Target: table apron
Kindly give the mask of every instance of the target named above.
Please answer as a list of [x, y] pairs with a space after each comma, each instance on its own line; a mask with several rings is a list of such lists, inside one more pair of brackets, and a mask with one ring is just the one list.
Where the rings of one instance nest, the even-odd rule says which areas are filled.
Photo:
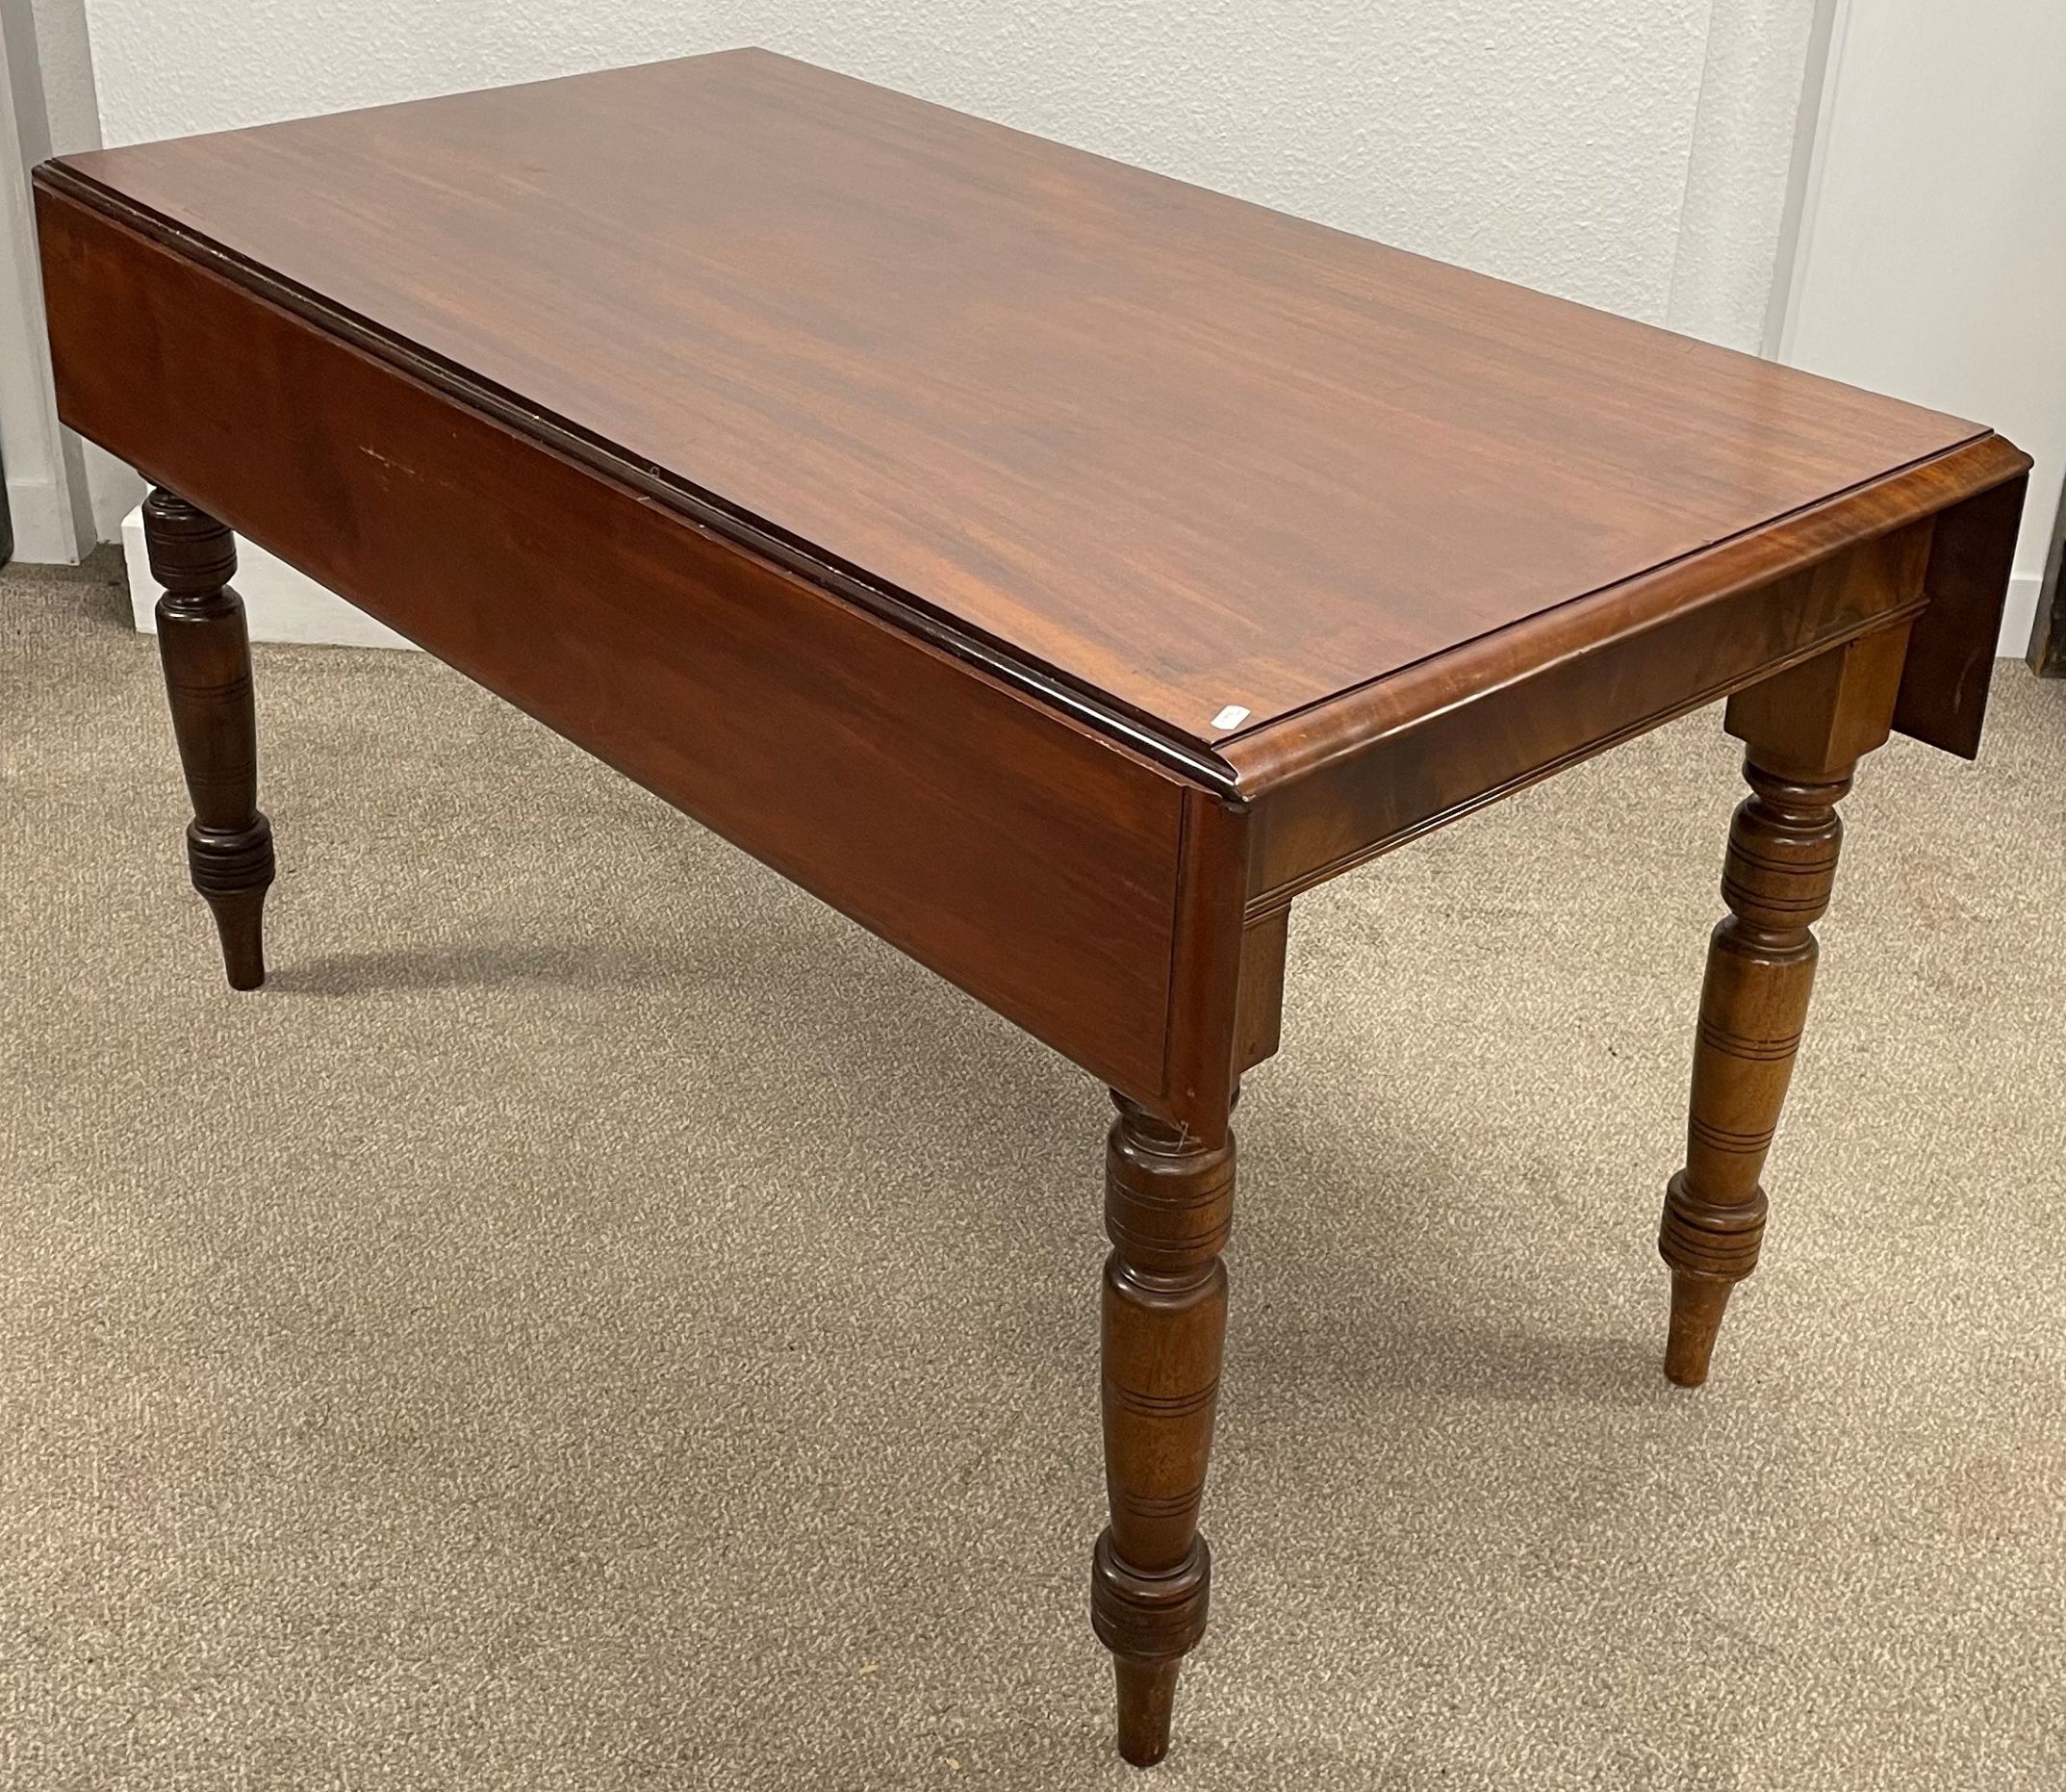
[[1840, 643], [1921, 611], [1935, 524], [1927, 518], [1859, 543], [1814, 567], [1686, 609], [1558, 660], [1525, 668], [1508, 679], [1374, 734], [1355, 749], [1255, 796], [1248, 907], [1251, 916], [1266, 913], [1298, 892], [1601, 751]]
[[61, 410], [66, 422], [710, 827], [1134, 1098], [1166, 1111], [1223, 1103], [1234, 1028], [1246, 811], [711, 531], [68, 195], [37, 192]]

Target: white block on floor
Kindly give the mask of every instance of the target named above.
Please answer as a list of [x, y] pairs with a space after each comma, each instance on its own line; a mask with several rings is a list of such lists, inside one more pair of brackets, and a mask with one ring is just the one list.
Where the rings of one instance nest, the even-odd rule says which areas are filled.
[[[250, 638], [263, 641], [412, 649], [415, 645], [304, 575], [240, 536], [237, 541], [238, 570], [233, 585], [244, 602]], [[155, 632], [155, 606], [162, 590], [150, 575], [140, 505], [124, 517], [122, 540], [135, 626], [142, 632]]]

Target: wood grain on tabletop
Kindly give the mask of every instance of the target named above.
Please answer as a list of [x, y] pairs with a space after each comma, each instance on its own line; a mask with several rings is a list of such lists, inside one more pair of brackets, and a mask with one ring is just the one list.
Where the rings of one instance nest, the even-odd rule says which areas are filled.
[[1182, 736], [1210, 743], [1633, 576], [1984, 433], [1974, 426], [1408, 254], [757, 51], [741, 51], [67, 159], [95, 181], [1111, 702]]

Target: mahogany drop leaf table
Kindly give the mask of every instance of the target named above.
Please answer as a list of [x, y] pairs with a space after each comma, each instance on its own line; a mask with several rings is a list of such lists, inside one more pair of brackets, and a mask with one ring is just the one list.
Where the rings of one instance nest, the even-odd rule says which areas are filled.
[[1894, 730], [1974, 755], [2028, 461], [1990, 431], [1346, 236], [753, 50], [56, 160], [35, 181], [62, 417], [157, 482], [145, 511], [167, 689], [193, 811], [188, 853], [237, 988], [258, 986], [272, 833], [257, 804], [251, 674], [230, 529], [244, 533], [864, 924], [1110, 1085], [1102, 1385], [1110, 1523], [1092, 1551], [1091, 1620], [1117, 1663], [1119, 1749], [1143, 1764], [1166, 1748], [1178, 1664], [1206, 1626], [1210, 1557], [1197, 1530], [1221, 1368], [1237, 1079], [1276, 1050], [1289, 910], [1299, 892], [1614, 743], [1719, 698], [1747, 755], [1698, 1014], [1686, 1155], [1664, 1196], [1671, 1378], [1701, 1382], [1731, 1286], [1756, 1266], [1767, 1202], [1760, 1179], [1797, 1052], [1853, 765]]

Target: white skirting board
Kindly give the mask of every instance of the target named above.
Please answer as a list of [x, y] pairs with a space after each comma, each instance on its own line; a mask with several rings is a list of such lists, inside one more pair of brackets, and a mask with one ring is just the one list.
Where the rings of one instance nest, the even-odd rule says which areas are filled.
[[[233, 585], [243, 601], [250, 638], [261, 641], [414, 649], [414, 644], [290, 566], [240, 536], [237, 541], [238, 570]], [[122, 542], [135, 626], [141, 631], [155, 632], [155, 605], [162, 589], [150, 576], [140, 506], [124, 517]]]
[[[264, 641], [408, 648], [413, 644], [303, 575], [239, 537], [237, 589], [244, 601], [251, 638]], [[122, 533], [134, 616], [139, 630], [154, 631], [154, 607], [160, 590], [149, 576], [140, 507], [124, 519]], [[1997, 652], [2001, 656], [2020, 658], [2028, 648], [2042, 581], [2039, 575], [2017, 575], [2011, 582]]]

